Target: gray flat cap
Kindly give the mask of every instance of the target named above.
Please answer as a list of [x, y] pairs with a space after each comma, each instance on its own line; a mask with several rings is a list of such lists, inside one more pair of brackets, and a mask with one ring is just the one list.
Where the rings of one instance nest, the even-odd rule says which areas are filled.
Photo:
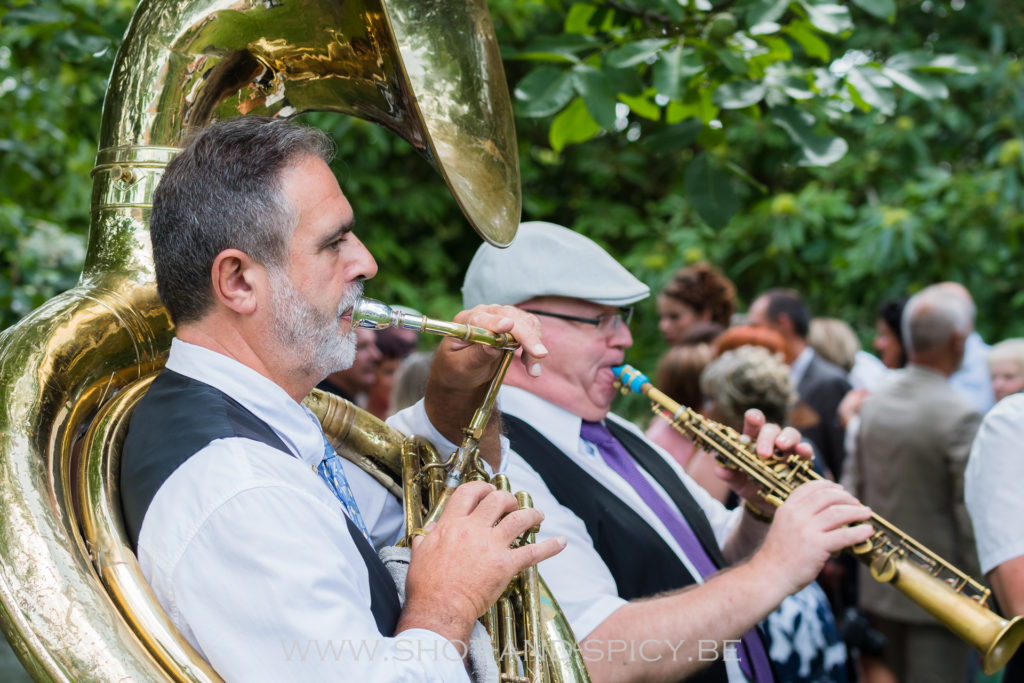
[[587, 237], [561, 226], [547, 222], [533, 221], [520, 224], [516, 237], [509, 247], [502, 250], [485, 243], [478, 249], [467, 271], [462, 289], [465, 308], [481, 304], [515, 305], [539, 296], [560, 296], [581, 299], [608, 306], [626, 306], [649, 296], [649, 287], [637, 279], [603, 249]]

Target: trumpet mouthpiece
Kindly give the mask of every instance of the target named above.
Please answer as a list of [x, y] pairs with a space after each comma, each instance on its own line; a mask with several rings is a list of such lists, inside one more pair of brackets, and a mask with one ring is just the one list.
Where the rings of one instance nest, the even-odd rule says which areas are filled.
[[407, 327], [413, 329], [420, 329], [419, 321], [414, 322], [406, 320], [409, 315], [404, 311], [390, 307], [382, 302], [368, 297], [361, 297], [353, 307], [352, 320], [354, 326], [359, 328], [381, 330], [393, 327]]

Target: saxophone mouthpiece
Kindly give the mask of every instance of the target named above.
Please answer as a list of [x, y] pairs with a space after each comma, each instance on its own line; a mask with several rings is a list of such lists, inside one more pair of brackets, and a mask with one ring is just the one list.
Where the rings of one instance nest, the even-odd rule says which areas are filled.
[[613, 366], [611, 369], [616, 378], [621, 384], [625, 390], [631, 391], [638, 394], [643, 394], [642, 387], [646, 384], [650, 384], [649, 378], [641, 372], [629, 364], [624, 364], [619, 366]]

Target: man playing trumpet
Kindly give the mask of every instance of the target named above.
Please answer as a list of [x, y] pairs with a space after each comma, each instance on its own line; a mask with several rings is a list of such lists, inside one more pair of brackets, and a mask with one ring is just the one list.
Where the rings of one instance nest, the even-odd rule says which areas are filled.
[[[564, 538], [510, 550], [512, 541], [543, 518], [538, 509], [518, 510], [514, 497], [479, 481], [458, 488], [436, 526], [413, 541], [403, 606], [373, 547], [393, 543], [403, 531], [400, 504], [364, 472], [338, 458], [302, 400], [322, 378], [351, 364], [354, 351], [351, 312], [364, 280], [374, 276], [377, 264], [353, 232], [353, 211], [327, 164], [333, 146], [322, 132], [262, 118], [242, 117], [215, 124], [199, 133], [168, 166], [154, 198], [151, 230], [159, 293], [177, 328], [166, 368], [137, 407], [123, 453], [121, 486], [126, 522], [145, 575], [171, 619], [188, 640], [226, 680], [460, 680], [467, 675], [461, 658], [473, 624], [518, 571], [560, 551]], [[496, 351], [447, 339], [438, 351], [437, 367], [450, 383], [430, 406], [454, 425], [469, 422], [478, 389], [495, 370]], [[533, 317], [508, 307], [477, 307], [456, 319], [516, 336], [524, 347], [523, 361], [534, 374], [545, 352]], [[483, 441], [483, 450], [498, 448], [494, 426]]]

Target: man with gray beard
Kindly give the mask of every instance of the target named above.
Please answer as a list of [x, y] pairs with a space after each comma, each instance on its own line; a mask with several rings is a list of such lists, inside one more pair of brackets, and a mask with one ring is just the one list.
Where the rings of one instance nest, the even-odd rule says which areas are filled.
[[[467, 674], [462, 660], [473, 625], [518, 571], [560, 551], [564, 538], [511, 550], [512, 540], [543, 519], [539, 510], [518, 510], [514, 497], [479, 481], [457, 489], [439, 522], [414, 539], [403, 602], [374, 548], [394, 543], [403, 530], [401, 505], [366, 473], [336, 456], [314, 415], [300, 402], [323, 377], [352, 363], [355, 347], [351, 313], [365, 280], [377, 273], [375, 261], [353, 232], [353, 211], [327, 164], [333, 147], [322, 132], [264, 118], [243, 117], [216, 124], [200, 132], [168, 166], [153, 199], [151, 235], [159, 294], [177, 329], [165, 367], [135, 410], [122, 455], [121, 486], [125, 522], [145, 576], [175, 626], [225, 680], [462, 680]], [[447, 339], [439, 349], [426, 409], [436, 427], [454, 439], [473, 414], [479, 393], [497, 365], [497, 351]], [[487, 306], [461, 313], [455, 320], [516, 335], [524, 347], [523, 361], [534, 375], [544, 354], [536, 320], [511, 308]], [[486, 452], [499, 449], [498, 425], [489, 426], [481, 446]]]

